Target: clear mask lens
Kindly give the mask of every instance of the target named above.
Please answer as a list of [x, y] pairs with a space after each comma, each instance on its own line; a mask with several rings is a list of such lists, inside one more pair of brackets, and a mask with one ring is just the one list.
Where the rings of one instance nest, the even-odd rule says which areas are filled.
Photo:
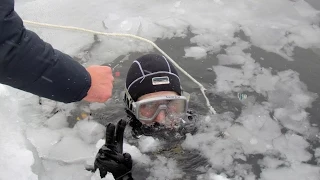
[[152, 121], [157, 118], [164, 119], [173, 119], [181, 116], [181, 114], [185, 114], [187, 106], [187, 102], [186, 99], [167, 99], [163, 100], [159, 99], [160, 100], [148, 101], [142, 101], [137, 109], [138, 117], [140, 120], [147, 121]]

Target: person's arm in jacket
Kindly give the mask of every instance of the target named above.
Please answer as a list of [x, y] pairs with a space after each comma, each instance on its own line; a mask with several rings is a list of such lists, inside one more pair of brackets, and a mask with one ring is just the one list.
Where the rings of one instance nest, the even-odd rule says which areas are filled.
[[88, 92], [91, 87], [92, 79], [89, 73], [82, 65], [75, 61], [69, 56], [55, 49], [49, 44], [40, 39], [34, 32], [30, 31], [25, 28], [21, 19], [18, 14], [14, 11], [14, 0], [1, 0], [0, 7], [0, 83], [50, 99], [66, 103], [78, 101], [82, 100], [87, 96]]

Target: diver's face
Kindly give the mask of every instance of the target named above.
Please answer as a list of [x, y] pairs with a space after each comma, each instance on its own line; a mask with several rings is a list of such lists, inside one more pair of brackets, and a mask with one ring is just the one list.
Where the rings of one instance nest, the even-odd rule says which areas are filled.
[[[137, 99], [139, 100], [138, 101], [144, 100], [152, 98], [154, 98], [162, 96], [168, 96], [179, 95], [175, 92], [171, 91], [160, 91], [158, 92], [146, 94]], [[156, 122], [160, 124], [164, 124], [164, 122], [166, 118], [166, 113], [163, 109], [162, 111], [160, 111], [158, 115], [155, 117], [153, 121], [140, 121], [144, 124], [154, 124], [152, 123]], [[140, 111], [145, 114], [149, 113], [147, 109], [141, 108]]]

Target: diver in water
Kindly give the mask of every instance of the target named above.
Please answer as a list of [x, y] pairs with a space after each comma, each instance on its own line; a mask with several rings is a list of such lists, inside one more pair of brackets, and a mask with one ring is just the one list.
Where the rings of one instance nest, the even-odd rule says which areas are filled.
[[[183, 91], [180, 84], [180, 79], [176, 69], [164, 56], [153, 54], [149, 54], [141, 57], [134, 61], [129, 70], [127, 75], [125, 92], [124, 97], [124, 102], [126, 107], [126, 111], [130, 120], [130, 125], [133, 129], [132, 133], [135, 137], [139, 137], [141, 135], [146, 135], [157, 136], [157, 133], [163, 129], [165, 130], [170, 129], [175, 130], [179, 128], [181, 123], [185, 122], [185, 118], [187, 114], [189, 95]], [[162, 138], [165, 134], [160, 133]]]
[[132, 128], [132, 133], [134, 137], [138, 138], [143, 135], [156, 137], [165, 139], [171, 137], [183, 136], [184, 132], [193, 133], [196, 129], [189, 130], [187, 124], [193, 120], [193, 114], [188, 110], [188, 97], [185, 96], [180, 85], [180, 79], [176, 69], [164, 56], [153, 54], [147, 54], [134, 61], [127, 74], [124, 98], [125, 107], [129, 120], [120, 120], [116, 126], [110, 123], [106, 126], [106, 143], [98, 152], [94, 165], [94, 170], [99, 169], [101, 177], [105, 177], [108, 172], [112, 173], [115, 179], [133, 179], [131, 174], [132, 162], [130, 154], [126, 153], [123, 154], [123, 135], [126, 125], [129, 124]]

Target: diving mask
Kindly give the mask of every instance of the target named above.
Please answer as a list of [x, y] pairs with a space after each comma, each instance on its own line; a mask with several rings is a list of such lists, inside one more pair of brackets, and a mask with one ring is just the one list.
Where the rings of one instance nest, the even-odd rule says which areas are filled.
[[175, 118], [182, 115], [186, 114], [187, 108], [187, 98], [183, 96], [178, 96], [175, 95], [171, 96], [163, 96], [146, 99], [135, 102], [132, 103], [132, 112], [138, 120], [148, 122], [152, 122], [160, 113], [164, 115], [166, 119], [167, 118]]

